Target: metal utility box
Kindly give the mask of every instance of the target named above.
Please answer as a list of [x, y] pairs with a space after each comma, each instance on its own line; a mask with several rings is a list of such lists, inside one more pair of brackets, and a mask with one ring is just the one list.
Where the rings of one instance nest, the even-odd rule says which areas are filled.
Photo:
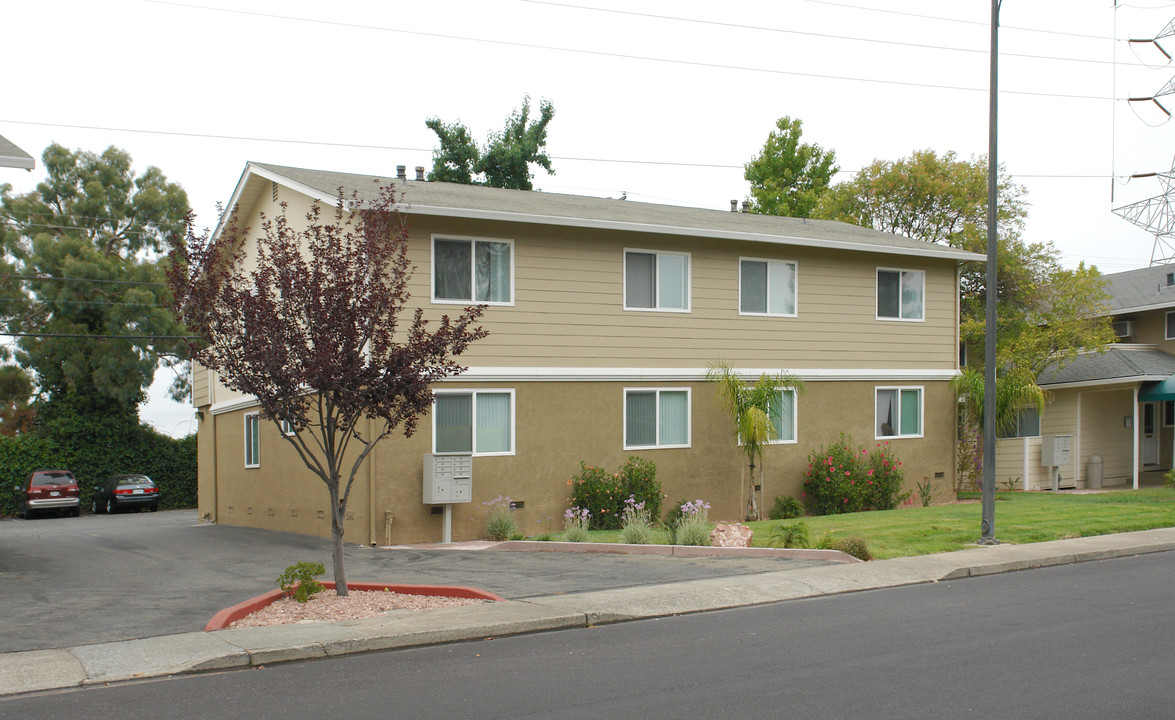
[[438, 454], [424, 454], [423, 471], [423, 503], [431, 504], [469, 503], [472, 499], [472, 455], [468, 453]]
[[1042, 437], [1041, 452], [1041, 465], [1045, 467], [1057, 467], [1069, 465], [1072, 461], [1071, 451], [1072, 435], [1047, 435]]

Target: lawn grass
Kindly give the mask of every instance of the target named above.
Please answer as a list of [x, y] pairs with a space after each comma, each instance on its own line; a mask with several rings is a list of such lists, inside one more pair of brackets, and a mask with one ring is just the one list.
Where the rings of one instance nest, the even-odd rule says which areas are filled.
[[[1002, 543], [1018, 544], [1175, 526], [1175, 492], [1167, 489], [1148, 489], [1085, 494], [1034, 492], [999, 492], [995, 508], [995, 537]], [[974, 502], [802, 518], [813, 541], [830, 530], [835, 537], [859, 536], [865, 539], [873, 556], [878, 559], [935, 553], [962, 549], [975, 544], [980, 534], [981, 503]], [[780, 521], [747, 522], [754, 531], [753, 546], [770, 547], [770, 535]], [[619, 531], [591, 531], [589, 542], [619, 542]], [[654, 542], [667, 542], [663, 531], [655, 529]], [[978, 500], [978, 494], [964, 494], [960, 498]]]

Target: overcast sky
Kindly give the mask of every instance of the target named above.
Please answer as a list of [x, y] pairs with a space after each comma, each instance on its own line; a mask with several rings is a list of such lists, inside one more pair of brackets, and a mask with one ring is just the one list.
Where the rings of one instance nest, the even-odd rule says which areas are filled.
[[[39, 159], [36, 171], [0, 170], [0, 180], [28, 192], [41, 178], [39, 155], [50, 142], [97, 152], [114, 144], [131, 152], [139, 171], [152, 164], [185, 187], [201, 225], [214, 224], [216, 203], [227, 201], [247, 161], [393, 176], [396, 164], [430, 166], [435, 137], [423, 124], [428, 117], [463, 121], [478, 139], [499, 128], [525, 95], [555, 103], [547, 144], [557, 174], [535, 176], [539, 190], [729, 210], [729, 200], [747, 196], [741, 165], [757, 153], [779, 116], [802, 118], [805, 140], [836, 151], [843, 178], [874, 159], [896, 160], [924, 147], [969, 158], [987, 152], [989, 4], [986, 0], [736, 0], [720, 3], [683, 0], [451, 0], [447, 2], [195, 0], [190, 1], [4, 2], [0, 66], [5, 67], [0, 133]], [[1175, 68], [1153, 45], [1127, 44], [1126, 38], [1154, 38], [1171, 22], [1175, 9], [1167, 0], [1020, 0], [1006, 0], [1001, 11], [999, 160], [1030, 192], [1026, 240], [1056, 243], [1066, 264], [1093, 263], [1106, 273], [1142, 267], [1149, 263], [1154, 237], [1113, 214], [1110, 209], [1163, 193], [1156, 179], [1125, 180], [1130, 175], [1171, 169], [1175, 127], [1153, 103], [1127, 103], [1124, 98], [1152, 96], [1175, 76]], [[167, 434], [193, 430], [192, 408], [162, 399], [163, 371], [142, 416]], [[1175, 37], [1158, 40], [1174, 56]], [[1175, 112], [1175, 95], [1159, 100]]]

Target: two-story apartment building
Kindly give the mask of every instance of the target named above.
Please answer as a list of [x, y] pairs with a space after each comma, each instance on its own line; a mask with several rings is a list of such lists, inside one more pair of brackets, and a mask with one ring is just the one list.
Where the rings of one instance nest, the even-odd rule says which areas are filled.
[[[685, 497], [706, 499], [713, 519], [739, 519], [741, 467], [732, 425], [705, 374], [721, 358], [752, 381], [762, 372], [788, 371], [805, 381], [806, 392], [783, 396], [775, 441], [765, 450], [764, 496], [799, 495], [809, 452], [846, 434], [867, 448], [887, 440], [907, 471], [907, 486], [929, 479], [943, 498], [953, 489], [956, 402], [948, 383], [958, 372], [958, 265], [983, 256], [840, 223], [423, 181], [395, 178], [410, 231], [413, 303], [432, 319], [474, 302], [487, 306], [481, 323], [490, 333], [460, 357], [468, 372], [437, 385], [434, 410], [412, 438], [391, 437], [375, 450], [350, 498], [345, 537], [360, 544], [436, 541], [441, 538], [440, 508], [422, 502], [423, 457], [428, 453], [471, 452], [473, 502], [453, 506], [453, 539], [483, 536], [486, 500], [505, 494], [520, 504], [519, 523], [527, 535], [560, 528], [578, 463], [614, 468], [633, 455], [655, 462], [668, 504]], [[253, 400], [230, 392], [207, 371], [196, 369], [193, 398], [199, 414], [199, 506], [202, 517], [218, 522], [328, 535], [327, 493], [270, 423], [260, 422]], [[243, 226], [258, 227], [261, 212], [273, 218], [287, 202], [289, 219], [303, 218], [313, 202], [333, 206], [339, 189], [374, 196], [377, 178], [249, 163], [230, 200]]]
[[[1175, 463], [1175, 264], [1104, 275], [1110, 298], [1109, 311], [1118, 340], [1104, 352], [1085, 352], [1063, 367], [1046, 369], [1037, 382], [1050, 396], [1043, 414], [1030, 407], [1021, 412], [1015, 437], [1000, 439], [997, 446], [997, 480], [1028, 489], [1126, 485], [1137, 488], [1145, 473], [1170, 469]], [[1057, 435], [1069, 438], [1070, 462], [1055, 469], [1059, 480], [1041, 462], [1042, 438]]]

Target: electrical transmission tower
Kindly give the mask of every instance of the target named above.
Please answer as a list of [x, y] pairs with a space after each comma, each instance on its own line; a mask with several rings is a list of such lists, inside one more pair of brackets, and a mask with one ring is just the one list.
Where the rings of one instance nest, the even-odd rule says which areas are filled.
[[1152, 233], [1155, 239], [1150, 262], [1151, 266], [1171, 264], [1175, 262], [1175, 160], [1172, 169], [1166, 172], [1131, 176], [1135, 178], [1148, 177], [1156, 177], [1164, 188], [1164, 194], [1113, 209], [1114, 213], [1126, 220]]

